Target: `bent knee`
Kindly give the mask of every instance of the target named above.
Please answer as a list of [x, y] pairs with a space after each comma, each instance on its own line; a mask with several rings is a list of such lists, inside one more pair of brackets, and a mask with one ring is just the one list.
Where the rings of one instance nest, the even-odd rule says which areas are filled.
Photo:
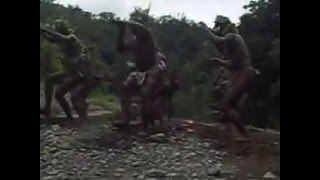
[[60, 91], [56, 91], [55, 93], [55, 97], [58, 101], [59, 100], [63, 99], [65, 94], [64, 93]]

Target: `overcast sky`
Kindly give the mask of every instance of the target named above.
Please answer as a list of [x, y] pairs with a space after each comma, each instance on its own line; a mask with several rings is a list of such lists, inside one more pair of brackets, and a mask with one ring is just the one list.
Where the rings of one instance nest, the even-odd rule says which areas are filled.
[[[184, 13], [186, 17], [195, 21], [203, 21], [208, 24], [212, 26], [215, 16], [219, 14], [227, 16], [234, 22], [237, 23], [239, 22], [239, 17], [246, 12], [242, 7], [250, 2], [250, 0], [152, 0], [151, 14], [156, 16], [169, 15], [177, 16], [178, 13]], [[71, 4], [72, 5], [78, 5], [81, 9], [97, 14], [101, 12], [112, 12], [123, 18], [128, 18], [129, 13], [133, 11], [133, 7], [141, 7], [143, 8], [148, 7], [150, 0], [55, 0], [59, 3], [65, 5]]]

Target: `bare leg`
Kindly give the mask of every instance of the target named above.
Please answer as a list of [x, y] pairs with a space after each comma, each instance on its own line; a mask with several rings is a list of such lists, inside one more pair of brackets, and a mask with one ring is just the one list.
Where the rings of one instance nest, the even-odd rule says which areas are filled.
[[150, 122], [149, 118], [151, 117], [147, 116], [150, 114], [148, 114], [148, 110], [146, 104], [142, 103], [141, 110], [141, 116], [143, 125], [142, 129], [143, 128], [141, 132], [139, 134], [143, 136], [147, 135], [147, 131], [149, 126], [149, 120]]
[[88, 96], [89, 92], [89, 90], [87, 86], [83, 83], [81, 83], [72, 90], [71, 95], [71, 101], [74, 108], [78, 115], [80, 120], [84, 120], [87, 119], [87, 108], [88, 106], [86, 102], [86, 97]]
[[45, 105], [43, 109], [40, 109], [40, 114], [43, 114], [47, 116], [50, 116], [51, 108], [52, 97], [54, 88], [54, 86], [58, 84], [58, 83], [62, 83], [65, 77], [66, 78], [68, 74], [64, 72], [59, 72], [61, 73], [56, 73], [49, 75], [49, 76], [45, 81]]
[[62, 84], [57, 87], [55, 95], [56, 98], [61, 107], [69, 119], [73, 119], [69, 104], [68, 103], [64, 97], [66, 93], [70, 91], [80, 83], [81, 83], [81, 78], [78, 76], [74, 75], [66, 78], [65, 79]]
[[130, 108], [131, 104], [131, 97], [130, 88], [126, 86], [123, 86], [122, 89], [121, 97], [121, 101], [122, 117], [123, 115], [122, 120], [124, 120], [124, 124], [125, 123], [128, 125], [130, 122], [131, 116], [131, 112]]
[[88, 103], [87, 105], [86, 100], [90, 93], [95, 88], [99, 85], [99, 82], [97, 81], [93, 82], [83, 82], [75, 87], [72, 91], [71, 94], [71, 101], [75, 109], [79, 116], [79, 119], [84, 120], [86, 120], [88, 116], [87, 113]]
[[136, 94], [139, 90], [138, 85], [137, 87], [136, 81], [135, 79], [129, 76], [125, 82], [124, 83], [121, 89], [121, 103], [122, 117], [122, 121], [118, 122], [115, 122], [114, 125], [121, 125], [119, 126], [125, 125], [129, 125], [131, 118], [131, 108], [130, 110], [131, 104], [131, 97]]
[[166, 97], [162, 96], [157, 96], [155, 100], [152, 105], [152, 109], [153, 119], [155, 119], [150, 121], [154, 124], [154, 120], [157, 119], [159, 120], [161, 125], [163, 129], [168, 130], [168, 128], [167, 123], [163, 120], [164, 113], [168, 112], [166, 110], [168, 109], [168, 105], [165, 101], [167, 100]]
[[246, 119], [246, 106], [247, 94], [243, 95], [243, 96], [239, 102], [238, 107], [241, 118], [243, 121]]
[[153, 92], [157, 92], [154, 90], [158, 89], [160, 80], [159, 82], [159, 77], [157, 73], [156, 72], [154, 73], [149, 73], [147, 78], [144, 84], [141, 89], [141, 93], [142, 107], [141, 111], [143, 123], [144, 123], [143, 127], [143, 131], [147, 131], [148, 129], [149, 124], [155, 123], [154, 122], [158, 112], [155, 111], [157, 107], [154, 107], [155, 99]]
[[82, 83], [76, 87], [75, 88], [71, 93], [71, 101], [74, 108], [78, 115], [80, 120], [84, 120], [87, 119], [87, 110], [88, 104], [86, 103], [86, 99], [87, 95], [85, 94], [89, 91], [84, 83]]
[[226, 114], [226, 118], [232, 122], [236, 127], [241, 134], [246, 137], [247, 135], [247, 133], [244, 125], [240, 114], [238, 109], [234, 107], [229, 107], [228, 109], [227, 107]]
[[244, 117], [239, 107], [239, 102], [241, 99], [245, 94], [251, 84], [251, 83], [253, 79], [252, 73], [249, 68], [246, 68], [237, 73], [237, 77], [233, 79], [233, 83], [232, 85], [222, 100], [221, 104], [221, 108], [223, 109], [225, 117], [235, 125], [240, 133], [246, 138], [247, 134], [245, 127], [243, 123], [243, 117]]

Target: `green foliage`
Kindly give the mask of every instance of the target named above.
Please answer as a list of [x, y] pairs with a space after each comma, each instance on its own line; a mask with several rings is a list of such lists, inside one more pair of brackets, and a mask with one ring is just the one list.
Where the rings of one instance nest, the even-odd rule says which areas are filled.
[[62, 65], [60, 61], [56, 58], [59, 56], [59, 53], [56, 47], [56, 46], [53, 45], [41, 39], [40, 42], [40, 78], [45, 76], [49, 73], [60, 71], [62, 70]]
[[255, 88], [254, 88], [250, 94], [251, 101], [262, 103], [264, 110], [258, 114], [261, 116], [255, 116], [255, 119], [260, 119], [261, 123], [265, 125], [269, 123], [269, 115], [274, 117], [275, 113], [279, 119], [280, 113], [280, 0], [258, 0], [256, 1], [251, 1], [245, 8], [250, 12], [241, 17], [241, 25], [239, 26], [240, 34], [243, 35], [251, 53], [253, 65], [260, 70], [262, 74], [259, 78]]
[[102, 94], [101, 93], [99, 94], [96, 93], [91, 96], [91, 103], [94, 105], [96, 105], [104, 109], [105, 110], [115, 111], [115, 110], [119, 109], [119, 98], [115, 96]]

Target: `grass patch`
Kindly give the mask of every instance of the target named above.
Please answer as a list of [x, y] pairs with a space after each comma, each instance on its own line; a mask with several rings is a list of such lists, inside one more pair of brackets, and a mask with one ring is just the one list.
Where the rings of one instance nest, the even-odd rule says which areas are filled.
[[91, 102], [92, 104], [100, 107], [104, 109], [102, 110], [114, 110], [118, 108], [119, 108], [119, 97], [112, 95], [96, 94], [91, 97]]

